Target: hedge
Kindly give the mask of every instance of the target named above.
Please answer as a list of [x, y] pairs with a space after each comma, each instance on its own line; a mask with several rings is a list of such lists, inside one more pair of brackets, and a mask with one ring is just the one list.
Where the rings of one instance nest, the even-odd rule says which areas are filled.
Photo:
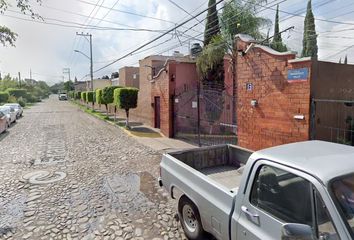
[[75, 92], [75, 100], [80, 100], [81, 98], [81, 92], [79, 91], [77, 92]]
[[18, 89], [10, 88], [8, 89], [7, 90], [7, 91], [10, 96], [15, 96], [13, 97], [19, 98], [21, 97], [26, 98], [27, 96], [27, 90], [23, 89]]
[[96, 103], [101, 104], [102, 104], [102, 89], [97, 89], [95, 92]]
[[134, 88], [119, 88], [114, 90], [114, 104], [118, 107], [122, 109], [128, 110], [132, 108], [136, 108], [137, 107], [138, 89]]
[[6, 92], [0, 92], [0, 103], [6, 103], [8, 100], [10, 95]]
[[86, 102], [86, 100], [87, 92], [81, 92], [81, 100], [85, 102]]
[[95, 92], [93, 91], [88, 91], [87, 93], [86, 100], [87, 98], [87, 102], [94, 103], [95, 97]]
[[107, 86], [109, 87], [105, 87], [102, 91], [102, 103], [104, 104], [108, 104], [113, 103], [114, 99], [114, 90], [118, 88], [123, 88], [120, 86]]

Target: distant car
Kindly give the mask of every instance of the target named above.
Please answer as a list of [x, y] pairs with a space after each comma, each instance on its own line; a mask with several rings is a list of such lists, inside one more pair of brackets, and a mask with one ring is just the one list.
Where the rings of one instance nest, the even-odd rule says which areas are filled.
[[59, 94], [59, 98], [60, 102], [62, 100], [67, 100], [68, 98], [67, 99], [67, 94], [65, 93], [61, 93]]
[[2, 112], [0, 110], [0, 133], [2, 133], [6, 131], [8, 127], [8, 123], [6, 115]]
[[14, 108], [13, 107], [5, 106], [0, 106], [0, 111], [6, 115], [8, 122], [8, 126], [12, 125], [11, 124], [16, 122], [16, 113]]
[[6, 106], [13, 107], [15, 110], [17, 114], [17, 118], [22, 117], [23, 113], [23, 109], [20, 104], [16, 103], [8, 103], [3, 105]]

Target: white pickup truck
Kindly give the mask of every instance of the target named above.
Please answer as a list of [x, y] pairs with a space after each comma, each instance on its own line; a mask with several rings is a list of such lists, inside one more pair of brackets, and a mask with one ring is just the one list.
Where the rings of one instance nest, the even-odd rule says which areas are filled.
[[284, 145], [255, 152], [229, 145], [195, 149], [165, 154], [160, 165], [160, 174], [159, 183], [167, 189], [171, 197], [178, 200], [178, 214], [186, 236], [190, 239], [206, 239], [205, 234], [208, 233], [221, 240], [347, 240], [354, 239], [354, 147], [319, 141], [309, 141]]

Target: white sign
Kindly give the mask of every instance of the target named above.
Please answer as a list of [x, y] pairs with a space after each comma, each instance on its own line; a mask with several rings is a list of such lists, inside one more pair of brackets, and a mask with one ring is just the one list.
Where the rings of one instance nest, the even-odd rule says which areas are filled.
[[179, 99], [176, 98], [175, 101], [175, 103], [179, 103]]
[[192, 108], [197, 108], [198, 105], [196, 101], [192, 101]]

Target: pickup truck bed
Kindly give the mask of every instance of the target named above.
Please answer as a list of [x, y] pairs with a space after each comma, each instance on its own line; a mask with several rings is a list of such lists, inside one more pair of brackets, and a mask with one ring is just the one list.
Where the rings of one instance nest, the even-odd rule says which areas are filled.
[[243, 168], [252, 152], [235, 147], [231, 145], [221, 145], [223, 146], [218, 146], [191, 150], [173, 153], [170, 155], [193, 168], [224, 187], [230, 190], [234, 191], [238, 189], [241, 179]]

